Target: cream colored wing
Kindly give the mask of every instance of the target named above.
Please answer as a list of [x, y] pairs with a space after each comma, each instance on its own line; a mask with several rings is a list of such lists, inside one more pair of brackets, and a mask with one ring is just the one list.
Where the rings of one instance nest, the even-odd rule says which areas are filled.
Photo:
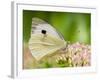
[[[61, 34], [58, 33], [56, 29], [51, 26], [51, 25], [44, 21], [38, 18], [32, 18], [32, 24], [31, 35], [29, 41], [29, 48], [33, 56], [38, 60], [39, 60], [43, 57], [47, 55], [52, 54], [56, 51], [62, 48], [66, 47], [66, 43], [64, 39]], [[43, 29], [45, 32], [46, 33], [42, 33]]]
[[41, 30], [47, 30], [45, 31], [49, 34], [51, 34], [55, 36], [64, 40], [63, 36], [53, 27], [49, 24], [43, 20], [38, 18], [32, 18], [32, 23], [31, 36], [34, 34], [40, 33], [41, 35]]
[[37, 60], [39, 60], [43, 57], [47, 55], [52, 54], [58, 50], [62, 48], [66, 47], [66, 42], [64, 40], [60, 39], [59, 38], [54, 36], [50, 34], [47, 34], [47, 38], [46, 36], [44, 39], [42, 34], [36, 34], [32, 35], [30, 40], [29, 43], [29, 48], [32, 54], [36, 59]]

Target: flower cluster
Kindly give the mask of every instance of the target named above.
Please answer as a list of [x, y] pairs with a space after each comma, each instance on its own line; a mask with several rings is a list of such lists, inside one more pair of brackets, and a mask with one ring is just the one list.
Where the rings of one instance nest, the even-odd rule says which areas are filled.
[[67, 67], [71, 66], [69, 67], [74, 66], [90, 66], [91, 61], [90, 63], [91, 59], [91, 49], [90, 45], [85, 45], [87, 44], [76, 42], [78, 43], [68, 44], [66, 51], [66, 53], [64, 54], [62, 54], [56, 58], [56, 62], [59, 64], [63, 64], [65, 66], [69, 66]]

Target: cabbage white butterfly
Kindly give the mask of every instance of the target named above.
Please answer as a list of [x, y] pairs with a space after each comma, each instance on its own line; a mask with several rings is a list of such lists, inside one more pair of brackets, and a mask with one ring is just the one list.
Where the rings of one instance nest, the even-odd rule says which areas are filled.
[[66, 42], [61, 34], [57, 32], [58, 31], [49, 24], [43, 20], [38, 18], [32, 18], [32, 23], [31, 36], [29, 40], [29, 48], [32, 54], [32, 56], [34, 56], [37, 61], [44, 57], [44, 56], [52, 54], [58, 50], [65, 48], [67, 43]]

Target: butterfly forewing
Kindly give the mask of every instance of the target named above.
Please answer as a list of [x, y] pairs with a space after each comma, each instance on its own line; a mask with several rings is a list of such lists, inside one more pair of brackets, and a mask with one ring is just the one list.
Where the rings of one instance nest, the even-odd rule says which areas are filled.
[[42, 30], [46, 30], [47, 34], [48, 34], [48, 33], [60, 38], [64, 40], [63, 36], [53, 27], [49, 24], [43, 20], [38, 18], [32, 18], [32, 23], [31, 34], [35, 34], [40, 33], [40, 35]]

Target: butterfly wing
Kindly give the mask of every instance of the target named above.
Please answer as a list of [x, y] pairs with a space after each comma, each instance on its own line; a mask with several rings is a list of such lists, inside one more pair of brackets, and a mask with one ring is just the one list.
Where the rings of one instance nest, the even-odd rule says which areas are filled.
[[41, 35], [41, 30], [46, 30], [48, 34], [51, 34], [55, 36], [64, 40], [63, 36], [54, 28], [49, 24], [43, 20], [38, 18], [32, 18], [32, 24], [31, 35], [34, 34], [40, 33]]
[[65, 42], [62, 40], [56, 37], [49, 34], [48, 35], [43, 41], [43, 35], [41, 34], [34, 34], [31, 38], [29, 43], [29, 47], [33, 56], [38, 60], [39, 60], [46, 55], [47, 55], [51, 54], [64, 47], [65, 47]]
[[[66, 43], [63, 38], [62, 39], [52, 26], [48, 24], [44, 21], [40, 19], [36, 18], [33, 18], [32, 21], [32, 27], [31, 36], [29, 42], [29, 48], [33, 56], [38, 60], [39, 60], [43, 57], [47, 55], [51, 54], [62, 48], [66, 46]], [[40, 33], [42, 32], [40, 31], [45, 29], [47, 31], [46, 36], [45, 38], [44, 35], [45, 34]]]

